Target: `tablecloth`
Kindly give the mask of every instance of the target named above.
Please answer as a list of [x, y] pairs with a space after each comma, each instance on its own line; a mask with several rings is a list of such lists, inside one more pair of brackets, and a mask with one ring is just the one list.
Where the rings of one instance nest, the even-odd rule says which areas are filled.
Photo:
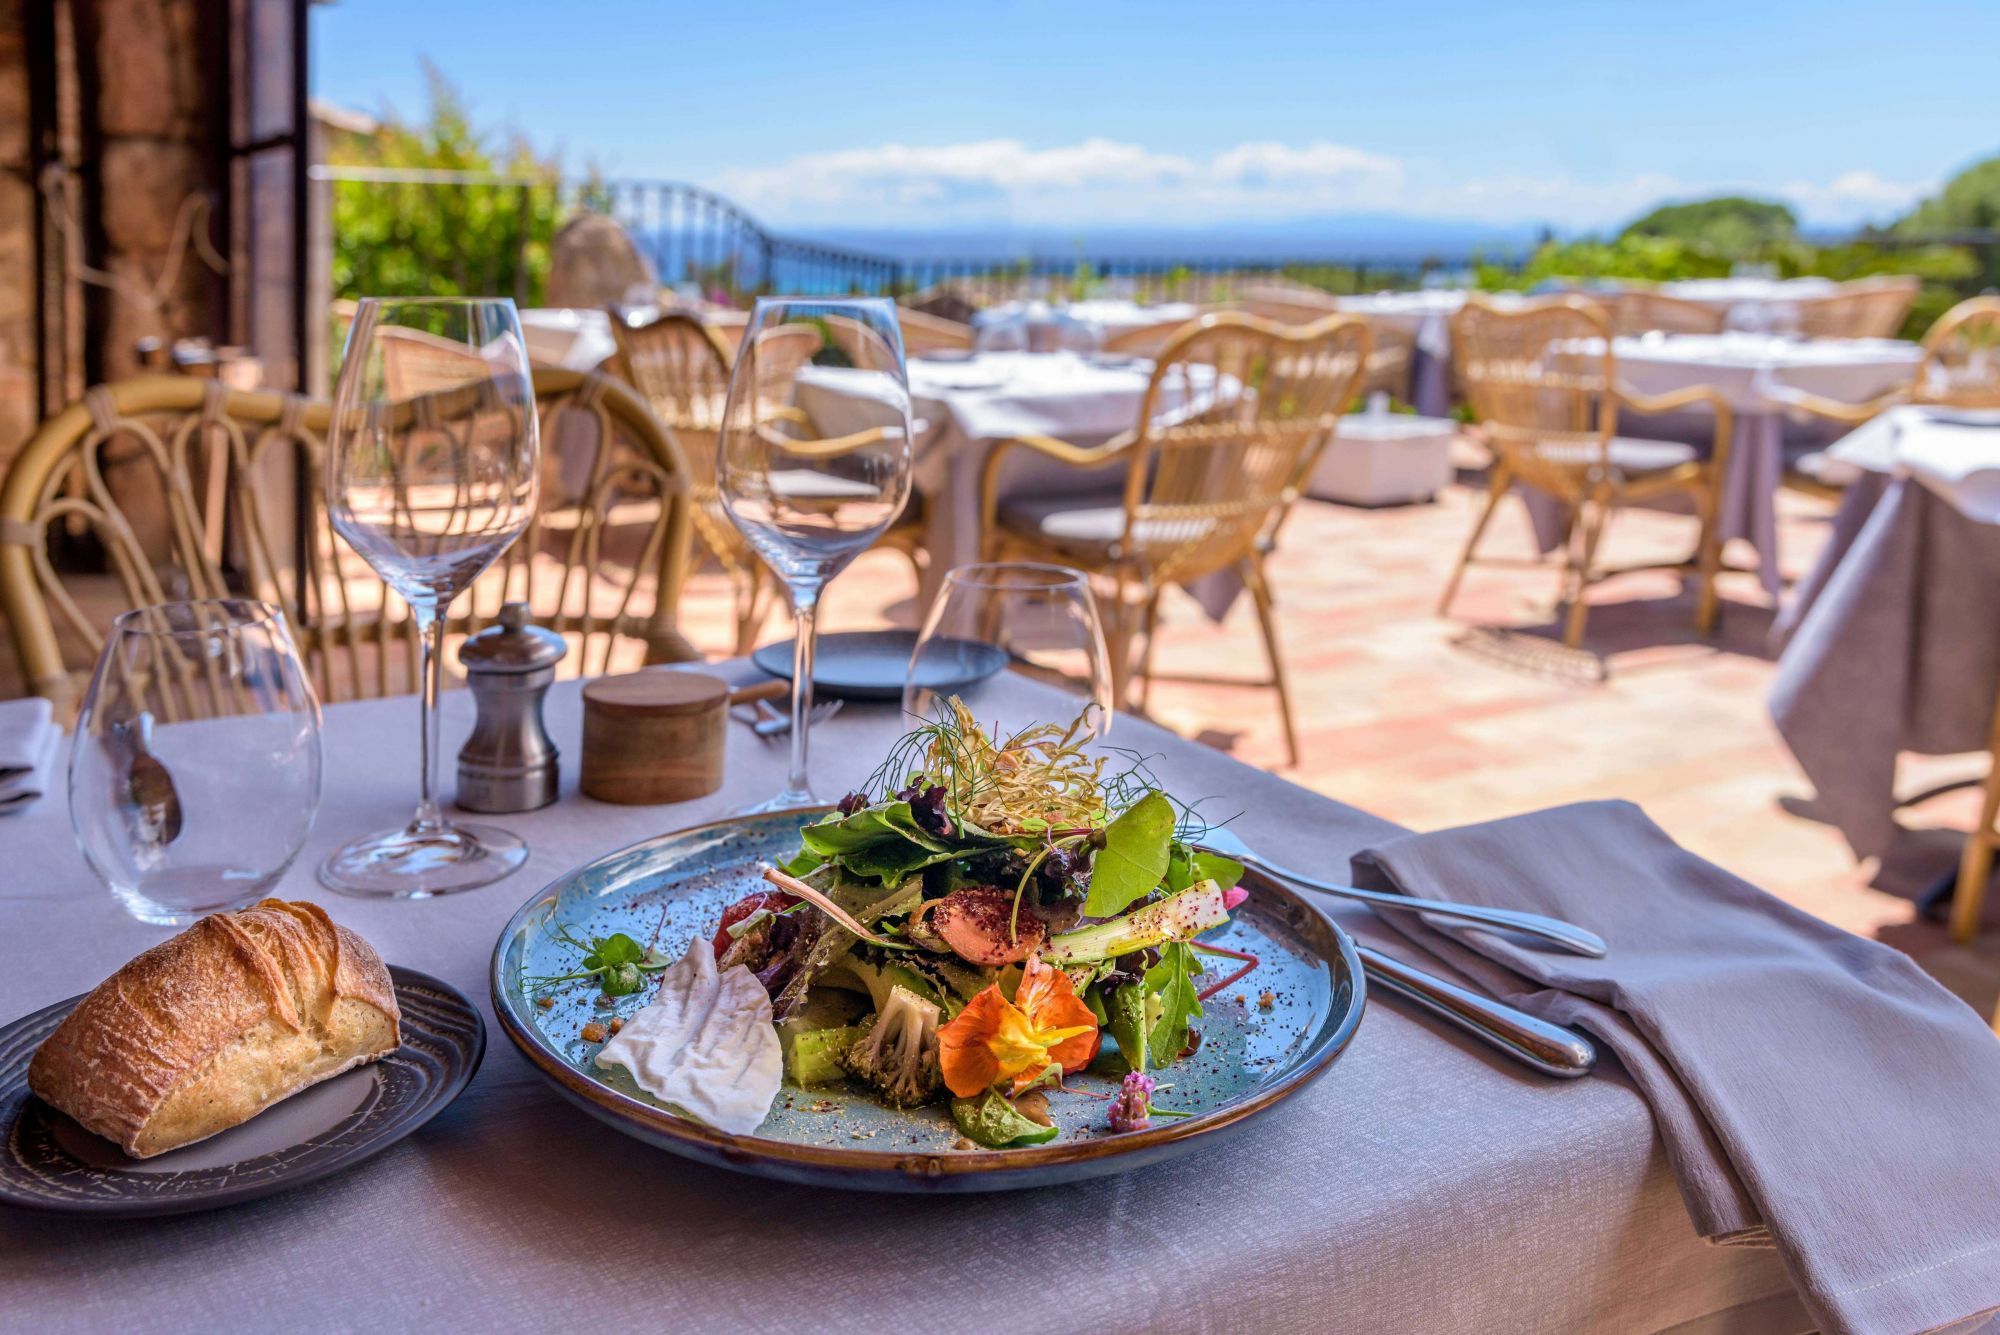
[[[1778, 729], [1816, 791], [1818, 807], [1861, 858], [1885, 853], [1895, 835], [1895, 778], [1898, 753], [1952, 754], [1986, 747], [2000, 685], [2000, 523], [1975, 519], [1953, 505], [1951, 487], [1915, 476], [1896, 475], [1898, 431], [1893, 422], [1888, 430], [1864, 427], [1828, 452], [1865, 470], [1848, 486], [1820, 557], [1774, 625], [1774, 641], [1783, 647], [1769, 705]], [[2000, 462], [2000, 428], [1985, 428], [1990, 452]], [[1921, 419], [1922, 409], [1901, 418], [1904, 427]]]
[[[310, 869], [339, 841], [407, 818], [416, 760], [416, 706], [405, 698], [326, 710], [326, 795], [314, 834], [277, 893], [317, 899], [395, 962], [434, 973], [468, 992], [487, 1015], [492, 1045], [472, 1087], [431, 1125], [373, 1161], [298, 1191], [207, 1215], [155, 1221], [74, 1221], [0, 1210], [0, 1284], [7, 1326], [39, 1330], [533, 1330], [614, 1324], [787, 1332], [933, 1328], [1025, 1331], [1796, 1331], [1808, 1324], [1772, 1253], [1698, 1242], [1641, 1099], [1615, 1069], [1579, 1082], [1549, 1082], [1376, 999], [1349, 1050], [1329, 1074], [1226, 1144], [1108, 1180], [1028, 1193], [944, 1199], [862, 1196], [773, 1184], [688, 1163], [610, 1131], [559, 1099], [519, 1057], [492, 1021], [485, 982], [492, 943], [512, 911], [554, 877], [615, 847], [724, 813], [781, 785], [784, 752], [731, 725], [725, 790], [668, 808], [611, 808], [575, 795], [578, 688], [557, 685], [547, 715], [565, 755], [564, 799], [541, 811], [499, 819], [530, 842], [529, 866], [500, 885], [431, 901], [348, 901], [317, 889]], [[0, 1014], [13, 1016], [81, 991], [162, 935], [118, 911], [75, 853], [59, 801], [0, 825]], [[1161, 780], [1219, 817], [1240, 810], [1239, 833], [1283, 861], [1335, 870], [1392, 825], [1123, 717], [1109, 740], [1150, 753]], [[892, 707], [852, 705], [816, 732], [815, 774], [827, 794], [864, 778], [899, 725]], [[1415, 949], [1359, 909], [1332, 910], [1363, 937], [1409, 958]], [[444, 700], [447, 755], [469, 730], [471, 702], [461, 691]], [[1047, 706], [1043, 689], [1010, 682], [1024, 716]]]
[[[1783, 589], [1777, 542], [1776, 497], [1785, 475], [1785, 393], [1794, 389], [1849, 403], [1869, 399], [1907, 381], [1922, 359], [1921, 348], [1905, 341], [1872, 339], [1803, 341], [1755, 334], [1687, 335], [1657, 333], [1614, 339], [1613, 350], [1620, 383], [1647, 395], [1662, 395], [1700, 384], [1718, 389], [1733, 408], [1733, 431], [1719, 519], [1722, 539], [1743, 539], [1757, 552], [1759, 580], [1775, 602]], [[1652, 416], [1622, 410], [1618, 424], [1622, 436], [1684, 440], [1706, 450], [1713, 440], [1713, 416], [1704, 409]], [[1530, 500], [1530, 511], [1542, 549], [1551, 550], [1561, 542], [1565, 525], [1555, 506]], [[1602, 348], [1597, 340], [1583, 340], [1578, 347]]]
[[1834, 280], [1815, 276], [1781, 279], [1744, 276], [1736, 277], [1669, 281], [1658, 286], [1663, 294], [1723, 311], [1728, 328], [1770, 329], [1796, 325], [1798, 303], [1834, 294], [1839, 286]]
[[519, 312], [524, 340], [535, 363], [574, 370], [591, 370], [616, 353], [616, 344], [610, 329], [609, 315], [600, 309], [530, 308]]
[[1042, 301], [1009, 301], [975, 313], [975, 345], [982, 350], [1052, 352], [1060, 350], [1088, 352], [1102, 347], [1108, 335], [1171, 321], [1193, 320], [1199, 312], [1193, 304], [1181, 302], [1144, 306], [1129, 298], [1108, 297], [1053, 304]]

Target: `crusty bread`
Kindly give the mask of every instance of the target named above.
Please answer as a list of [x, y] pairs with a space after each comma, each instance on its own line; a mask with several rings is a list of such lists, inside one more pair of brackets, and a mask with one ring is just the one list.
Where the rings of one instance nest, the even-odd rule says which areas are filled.
[[35, 1094], [135, 1157], [146, 1158], [223, 1132], [309, 1085], [393, 1051], [399, 1044], [400, 1016], [389, 973], [372, 947], [313, 904], [269, 899], [237, 913], [213, 915], [133, 959], [90, 993], [37, 1050], [29, 1067], [29, 1086]]

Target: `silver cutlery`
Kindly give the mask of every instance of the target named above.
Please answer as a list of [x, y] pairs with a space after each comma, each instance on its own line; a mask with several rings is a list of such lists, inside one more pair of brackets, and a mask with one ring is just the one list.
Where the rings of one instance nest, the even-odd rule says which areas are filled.
[[[781, 712], [768, 703], [760, 700], [756, 702], [756, 709], [760, 717], [751, 725], [754, 733], [761, 738], [773, 738], [789, 732], [792, 727], [790, 713]], [[844, 700], [836, 699], [816, 703], [808, 714], [808, 726], [816, 725], [837, 714], [843, 708]]]
[[1357, 945], [1369, 983], [1401, 997], [1534, 1070], [1553, 1077], [1573, 1080], [1592, 1071], [1598, 1053], [1585, 1036], [1424, 972], [1365, 945]]
[[1458, 921], [1540, 939], [1574, 954], [1602, 959], [1607, 953], [1606, 943], [1594, 933], [1562, 920], [1531, 912], [1452, 903], [1364, 889], [1324, 881], [1278, 865], [1259, 855], [1226, 827], [1210, 828], [1198, 841], [1201, 847], [1254, 866], [1269, 875], [1321, 892], [1369, 904], [1378, 909], [1391, 909]]

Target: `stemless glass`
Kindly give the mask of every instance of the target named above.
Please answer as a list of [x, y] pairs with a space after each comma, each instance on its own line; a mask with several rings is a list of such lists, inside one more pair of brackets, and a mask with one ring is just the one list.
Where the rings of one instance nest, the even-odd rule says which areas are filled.
[[718, 443], [717, 488], [730, 518], [791, 593], [796, 620], [789, 771], [785, 790], [756, 810], [777, 810], [813, 804], [808, 768], [816, 605], [827, 583], [882, 534], [909, 500], [911, 465], [910, 403], [902, 339], [893, 304], [885, 299], [759, 298], [750, 316], [734, 369]]
[[444, 629], [448, 606], [527, 528], [536, 506], [539, 435], [528, 356], [513, 301], [505, 299], [364, 299], [358, 306], [338, 377], [327, 443], [327, 498], [332, 526], [410, 606], [422, 643], [420, 798], [414, 818], [402, 828], [360, 838], [335, 852], [320, 868], [320, 879], [332, 889], [359, 895], [421, 897], [467, 889], [497, 881], [524, 863], [527, 849], [521, 839], [497, 827], [448, 822], [436, 799]]
[[207, 913], [237, 909], [256, 901], [290, 867], [311, 828], [320, 795], [322, 760], [319, 705], [279, 609], [250, 600], [201, 600], [141, 608], [119, 616], [105, 640], [77, 725], [68, 774], [72, 829], [87, 862], [127, 911], [143, 922], [184, 927]]
[[1000, 721], [1014, 727], [1086, 716], [1081, 736], [1101, 739], [1112, 727], [1114, 695], [1108, 655], [1096, 604], [1086, 576], [1068, 567], [1036, 563], [983, 563], [950, 569], [927, 615], [911, 658], [903, 699], [904, 712], [921, 719], [934, 719], [944, 697], [957, 695], [978, 713], [986, 674], [1001, 665], [1053, 686], [1069, 698], [1067, 716]]

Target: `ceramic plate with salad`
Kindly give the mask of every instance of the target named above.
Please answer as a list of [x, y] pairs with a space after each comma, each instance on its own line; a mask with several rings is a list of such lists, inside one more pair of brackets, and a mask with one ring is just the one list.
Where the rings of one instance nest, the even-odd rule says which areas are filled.
[[1084, 746], [1081, 721], [1010, 731], [981, 723], [957, 700], [894, 745], [870, 781], [834, 808], [736, 818], [650, 839], [565, 876], [517, 913], [495, 948], [492, 989], [503, 1029], [566, 1096], [620, 1130], [691, 1157], [784, 1179], [876, 1189], [997, 1189], [1117, 1172], [1195, 1146], [1263, 1111], [1325, 1071], [1350, 1039], [1362, 1013], [1361, 969], [1346, 934], [1290, 890], [1200, 848], [1201, 808], [1164, 791], [1141, 758]]

